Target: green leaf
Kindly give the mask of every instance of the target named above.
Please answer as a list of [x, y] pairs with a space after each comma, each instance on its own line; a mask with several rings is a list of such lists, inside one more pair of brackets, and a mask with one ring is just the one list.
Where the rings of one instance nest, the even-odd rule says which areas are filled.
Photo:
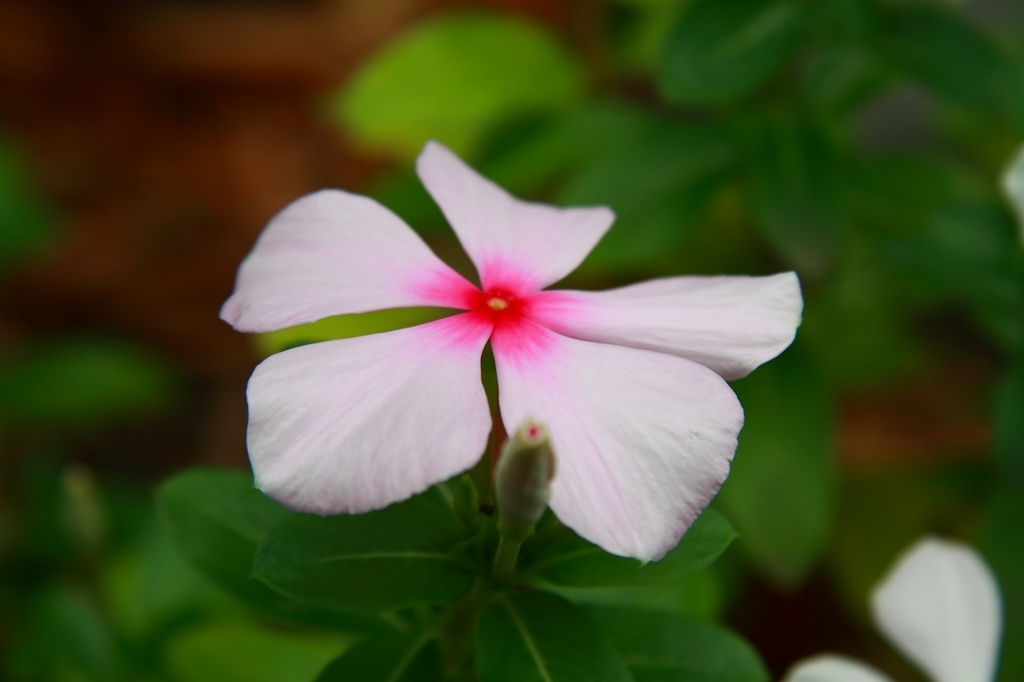
[[47, 242], [52, 235], [55, 218], [51, 210], [45, 205], [32, 187], [25, 161], [10, 141], [0, 137], [0, 266], [21, 255], [36, 250]]
[[401, 329], [429, 322], [451, 314], [451, 309], [433, 308], [398, 308], [372, 312], [333, 316], [310, 323], [266, 333], [258, 334], [254, 337], [257, 349], [262, 355], [267, 356], [300, 345], [329, 340], [349, 338]]
[[507, 117], [564, 108], [579, 100], [584, 90], [583, 72], [571, 53], [542, 27], [511, 16], [460, 13], [443, 16], [416, 25], [366, 62], [337, 101], [337, 114], [364, 145], [409, 159], [417, 154], [428, 139], [437, 139], [463, 155], [472, 151], [487, 130]]
[[663, 57], [660, 85], [662, 94], [668, 101], [683, 105], [724, 104], [737, 101], [756, 90], [790, 58], [799, 46], [804, 20], [801, 4], [793, 0], [697, 0], [683, 16], [669, 41]]
[[345, 635], [317, 633], [304, 634], [269, 630], [245, 622], [206, 624], [182, 633], [169, 642], [165, 655], [167, 668], [174, 682], [312, 682], [328, 663], [350, 645], [352, 638]]
[[676, 546], [658, 561], [643, 564], [638, 560], [611, 555], [557, 523], [552, 523], [523, 545], [520, 571], [528, 578], [563, 587], [639, 586], [672, 582], [709, 565], [727, 548], [736, 535], [722, 516], [712, 510], [705, 510]]
[[734, 387], [745, 410], [746, 419], [730, 474], [718, 498], [737, 529], [741, 539], [738, 545], [760, 570], [780, 584], [797, 583], [813, 567], [827, 544], [833, 523], [836, 482], [832, 461], [833, 436], [830, 403], [819, 383], [814, 369], [795, 348], [757, 370], [748, 378], [735, 382]]
[[1021, 355], [1002, 383], [997, 394], [993, 424], [994, 434], [994, 447], [996, 459], [1006, 472], [1020, 482], [1024, 482], [1024, 355]]
[[260, 544], [255, 561], [255, 575], [276, 590], [309, 605], [321, 608], [366, 611], [379, 613], [413, 605], [454, 603], [470, 589], [474, 577], [459, 566], [450, 551], [460, 539], [457, 523], [449, 503], [434, 489], [403, 502], [367, 514], [326, 517], [294, 515], [277, 525]]
[[564, 588], [548, 587], [551, 591], [577, 604], [636, 608], [670, 613], [709, 621], [721, 618], [725, 603], [724, 586], [718, 572], [712, 567], [691, 574], [679, 580], [655, 585], [632, 587], [614, 587]]
[[129, 343], [95, 338], [68, 338], [37, 344], [9, 359], [0, 370], [0, 411], [15, 419], [43, 426], [79, 427], [153, 413], [168, 406], [173, 400], [177, 387], [176, 377], [168, 364], [147, 351]]
[[258, 544], [273, 527], [292, 513], [253, 488], [252, 476], [247, 472], [226, 469], [198, 468], [178, 474], [162, 484], [156, 494], [157, 507], [162, 522], [177, 549], [190, 564], [222, 588], [255, 608], [282, 617], [336, 627], [361, 630], [384, 627], [374, 620], [312, 609], [274, 591], [253, 577], [253, 564]]
[[752, 155], [753, 201], [763, 234], [784, 258], [802, 274], [820, 277], [826, 273], [835, 259], [842, 234], [843, 221], [840, 206], [837, 154], [824, 131], [804, 124], [790, 111], [776, 110], [754, 120], [752, 133], [754, 138]]
[[118, 555], [104, 566], [102, 584], [105, 601], [119, 632], [134, 642], [142, 642], [172, 624], [214, 613], [229, 613], [239, 609], [182, 559], [164, 529], [158, 524], [150, 523], [140, 541]]
[[1024, 679], [1024, 484], [1017, 482], [1002, 486], [995, 494], [988, 511], [982, 549], [997, 576], [1003, 601], [1004, 625], [998, 682], [1013, 682]]
[[726, 629], [713, 624], [670, 614], [635, 609], [597, 607], [590, 609], [597, 623], [611, 639], [637, 682], [768, 682], [770, 676], [753, 647], [737, 635]]
[[588, 616], [570, 603], [554, 595], [538, 592], [502, 596], [483, 613], [478, 626], [476, 638], [476, 653], [480, 682], [631, 682], [633, 678], [608, 638]]
[[911, 4], [890, 6], [878, 42], [881, 53], [897, 68], [951, 101], [978, 107], [988, 114], [1005, 108], [1011, 95], [1008, 91], [1014, 84], [1008, 61], [983, 31], [969, 23], [962, 13], [933, 4]]
[[402, 635], [392, 634], [366, 640], [358, 644], [328, 666], [315, 681], [318, 682], [416, 682], [441, 682], [444, 677], [440, 652], [435, 641], [429, 635], [417, 634]]

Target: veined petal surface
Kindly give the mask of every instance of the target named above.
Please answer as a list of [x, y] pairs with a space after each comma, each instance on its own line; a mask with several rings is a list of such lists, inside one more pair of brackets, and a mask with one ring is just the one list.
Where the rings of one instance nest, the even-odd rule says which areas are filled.
[[936, 682], [993, 682], [997, 662], [1002, 625], [1001, 602], [997, 584], [991, 571], [972, 547], [961, 543], [926, 536], [902, 555], [872, 595], [872, 608], [876, 624], [882, 633]]
[[803, 304], [799, 281], [795, 273], [789, 272], [765, 277], [726, 276], [712, 277], [678, 277], [659, 279], [601, 292], [565, 291], [544, 291], [530, 297], [530, 317], [560, 334], [575, 338], [651, 350], [681, 356], [710, 368], [726, 379], [742, 378], [761, 364], [775, 357], [791, 344], [800, 323]]
[[497, 325], [492, 339], [499, 381], [499, 399], [505, 427], [511, 429], [529, 417], [548, 425], [557, 462], [550, 506], [564, 524], [613, 554], [656, 560], [673, 547], [717, 492], [728, 473], [744, 417], [737, 398], [721, 377], [697, 363], [670, 355], [567, 338], [525, 319], [515, 324]]
[[788, 672], [783, 682], [892, 682], [891, 678], [864, 663], [842, 656], [825, 654], [813, 657], [800, 662]]
[[439, 259], [404, 221], [372, 199], [338, 190], [324, 190], [296, 200], [272, 219], [239, 269], [234, 293], [221, 308], [221, 317], [242, 332], [265, 332], [314, 321], [328, 316], [401, 307], [432, 306], [460, 308], [473, 286]]
[[607, 207], [582, 208], [561, 208], [519, 200], [471, 168], [445, 147], [435, 142], [429, 142], [417, 160], [417, 171], [421, 180], [442, 210], [477, 269], [484, 289], [504, 289], [516, 295], [523, 295], [550, 285], [566, 276], [578, 266], [610, 227], [615, 217]]
[[491, 424], [489, 408], [480, 373], [480, 355], [492, 328], [469, 314], [461, 314], [412, 328], [298, 347], [272, 356], [256, 367], [248, 386], [249, 416], [248, 447], [258, 489], [291, 509], [325, 515], [366, 512], [405, 499], [472, 466], [484, 452]]

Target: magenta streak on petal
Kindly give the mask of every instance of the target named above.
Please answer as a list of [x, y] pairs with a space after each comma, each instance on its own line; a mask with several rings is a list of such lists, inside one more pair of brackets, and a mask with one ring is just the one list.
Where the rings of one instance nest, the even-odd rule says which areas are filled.
[[542, 369], [550, 360], [552, 356], [557, 350], [559, 337], [533, 322], [525, 316], [504, 316], [496, 322], [491, 341], [495, 354], [499, 354], [512, 366], [519, 370], [528, 368], [535, 371]]
[[481, 335], [485, 337], [491, 334], [494, 324], [492, 320], [475, 312], [471, 311], [434, 321], [426, 324], [422, 328], [431, 332], [423, 341], [450, 349], [459, 354], [463, 354], [468, 351], [479, 352]]

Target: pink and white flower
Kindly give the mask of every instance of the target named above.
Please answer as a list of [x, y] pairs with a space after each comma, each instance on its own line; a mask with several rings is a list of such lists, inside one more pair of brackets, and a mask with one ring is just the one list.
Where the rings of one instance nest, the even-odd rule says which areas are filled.
[[486, 343], [491, 342], [498, 372], [500, 412], [509, 433], [528, 416], [547, 424], [560, 469], [552, 488], [551, 507], [564, 523], [611, 553], [655, 560], [672, 548], [725, 481], [743, 420], [742, 408], [725, 380], [741, 377], [782, 352], [793, 340], [803, 306], [795, 273], [762, 277], [675, 277], [602, 292], [542, 291], [574, 270], [610, 227], [615, 215], [607, 208], [560, 208], [518, 200], [471, 169], [442, 145], [429, 142], [417, 161], [418, 175], [441, 208], [479, 272], [479, 288], [438, 259], [404, 222], [372, 199], [329, 189], [297, 200], [272, 220], [240, 268], [235, 291], [222, 308], [221, 317], [242, 332], [267, 332], [335, 315], [414, 306], [441, 306], [465, 312], [412, 328], [298, 347], [270, 357], [255, 369], [248, 386], [248, 446], [258, 488], [290, 508], [321, 514], [366, 512], [402, 500], [473, 466], [485, 450], [492, 425], [481, 378], [480, 357]]

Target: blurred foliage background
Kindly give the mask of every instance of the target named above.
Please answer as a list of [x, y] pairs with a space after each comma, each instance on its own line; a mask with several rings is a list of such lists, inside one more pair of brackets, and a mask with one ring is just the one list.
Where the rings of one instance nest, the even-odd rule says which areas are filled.
[[[1024, 5], [1014, 0], [327, 0], [317, 2], [0, 0], [0, 676], [13, 681], [309, 682], [353, 640], [339, 624], [300, 625], [271, 610], [254, 612], [187, 564], [157, 519], [151, 492], [166, 475], [192, 464], [246, 467], [244, 381], [259, 358], [294, 343], [416, 324], [421, 314], [404, 312], [338, 318], [253, 339], [235, 333], [216, 318], [238, 264], [267, 220], [290, 200], [326, 185], [369, 193], [407, 220], [446, 259], [469, 273], [468, 262], [412, 171], [411, 162], [426, 139], [439, 139], [519, 196], [563, 204], [607, 204], [619, 215], [615, 228], [565, 285], [597, 289], [662, 275], [799, 272], [807, 303], [797, 343], [779, 359], [733, 385], [749, 415], [731, 476], [715, 504], [742, 535], [722, 561], [671, 589], [627, 596], [635, 602], [730, 624], [754, 643], [775, 675], [801, 657], [829, 649], [866, 659], [903, 681], [921, 679], [873, 633], [866, 611], [868, 589], [901, 550], [925, 532], [956, 536], [978, 545], [1000, 577], [1007, 625], [1000, 681], [1024, 680], [1024, 231], [1000, 187], [1000, 177], [1024, 140]], [[613, 603], [627, 597], [613, 592], [591, 597]]]

